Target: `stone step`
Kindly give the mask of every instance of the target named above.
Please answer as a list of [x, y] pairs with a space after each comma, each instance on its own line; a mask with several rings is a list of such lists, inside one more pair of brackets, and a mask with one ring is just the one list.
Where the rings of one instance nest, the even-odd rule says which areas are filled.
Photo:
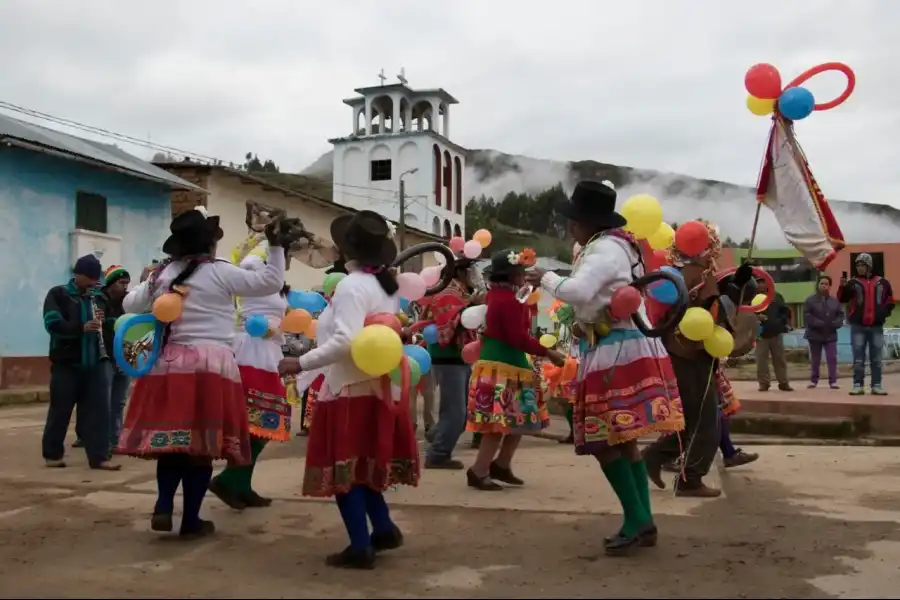
[[7, 406], [16, 406], [32, 404], [36, 403], [49, 402], [49, 388], [45, 387], [34, 387], [32, 388], [24, 388], [0, 390], [0, 407]]
[[866, 435], [870, 431], [866, 419], [856, 420], [850, 417], [813, 416], [806, 415], [741, 411], [730, 419], [732, 433], [795, 438], [811, 438], [831, 440], [853, 439]]

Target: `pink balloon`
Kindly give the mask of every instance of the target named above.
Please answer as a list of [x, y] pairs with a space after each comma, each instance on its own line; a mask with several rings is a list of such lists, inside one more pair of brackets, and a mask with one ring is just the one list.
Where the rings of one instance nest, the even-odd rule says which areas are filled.
[[470, 259], [474, 259], [479, 257], [481, 253], [483, 248], [479, 242], [474, 240], [470, 240], [464, 244], [463, 251], [464, 256]]
[[427, 287], [433, 286], [435, 284], [439, 281], [441, 272], [441, 267], [432, 266], [424, 268], [419, 275]]
[[461, 357], [465, 363], [472, 364], [479, 360], [482, 346], [481, 340], [471, 342], [465, 345], [461, 353]]
[[400, 296], [405, 298], [410, 301], [417, 301], [424, 297], [427, 286], [422, 276], [418, 274], [406, 272], [398, 275], [397, 280], [399, 287], [399, 292]]
[[459, 236], [455, 236], [450, 239], [449, 244], [450, 249], [455, 253], [458, 253], [462, 251], [465, 245], [465, 240]]
[[641, 293], [634, 287], [630, 286], [626, 286], [616, 290], [612, 295], [609, 307], [609, 312], [611, 317], [617, 320], [621, 320], [627, 318], [638, 310], [641, 304]]

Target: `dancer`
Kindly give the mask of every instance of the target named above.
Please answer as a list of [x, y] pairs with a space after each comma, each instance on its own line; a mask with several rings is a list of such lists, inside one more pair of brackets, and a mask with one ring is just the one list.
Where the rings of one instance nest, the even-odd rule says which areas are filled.
[[[374, 378], [357, 369], [351, 357], [351, 341], [363, 328], [367, 316], [382, 313], [394, 315], [399, 311], [398, 283], [389, 268], [397, 254], [392, 228], [380, 214], [362, 210], [358, 214], [339, 217], [331, 224], [331, 236], [347, 260], [348, 275], [339, 284], [330, 305], [321, 315], [317, 329], [318, 347], [300, 358], [284, 358], [279, 371], [289, 374], [325, 369], [325, 381], [315, 405], [308, 441], [303, 495], [335, 498], [350, 539], [350, 545], [341, 552], [327, 557], [327, 566], [371, 570], [375, 565], [375, 552], [399, 548], [403, 543], [403, 536], [392, 520], [383, 493], [389, 486], [401, 484], [417, 486], [420, 473], [419, 456], [407, 398], [397, 398], [387, 376]], [[368, 519], [373, 526], [370, 535]]]
[[[558, 207], [558, 212], [568, 218], [572, 235], [582, 247], [570, 278], [537, 269], [529, 278], [540, 283], [543, 289], [571, 307], [574, 312], [574, 332], [579, 338], [581, 364], [579, 376], [579, 389], [574, 414], [576, 453], [595, 457], [620, 501], [624, 515], [623, 525], [617, 534], [604, 540], [607, 554], [620, 555], [639, 545], [655, 545], [657, 534], [650, 503], [646, 468], [637, 446], [637, 439], [652, 432], [679, 432], [684, 425], [678, 390], [667, 353], [659, 339], [645, 337], [630, 319], [612, 322], [607, 311], [613, 291], [644, 275], [640, 249], [632, 236], [623, 230], [626, 220], [615, 211], [616, 192], [604, 183], [585, 181], [578, 184], [570, 201]], [[596, 333], [596, 324], [609, 324], [608, 334], [602, 336]]]
[[136, 380], [117, 451], [135, 457], [157, 459], [158, 496], [151, 522], [153, 531], [171, 531], [174, 498], [178, 485], [182, 484], [184, 503], [180, 534], [187, 537], [202, 537], [215, 532], [214, 523], [200, 519], [200, 511], [212, 474], [212, 460], [223, 458], [234, 464], [248, 464], [251, 457], [246, 401], [232, 347], [235, 330], [233, 296], [268, 296], [277, 292], [283, 284], [285, 257], [281, 250], [283, 228], [270, 225], [266, 230], [270, 251], [267, 265], [259, 271], [244, 270], [228, 262], [215, 260], [215, 248], [222, 235], [218, 217], [208, 217], [204, 206], [180, 214], [170, 223], [171, 234], [162, 247], [169, 257], [124, 299], [123, 306], [128, 313], [147, 312], [160, 295], [170, 292], [183, 296], [183, 311], [180, 318], [169, 324], [161, 356], [148, 375]]
[[[279, 326], [288, 309], [286, 297], [290, 289], [286, 283], [278, 293], [258, 297], [236, 298], [238, 323], [240, 327], [234, 341], [234, 351], [242, 382], [248, 415], [251, 440], [251, 461], [249, 465], [229, 465], [210, 482], [209, 490], [227, 505], [235, 510], [271, 506], [271, 499], [260, 496], [253, 488], [252, 477], [259, 456], [269, 441], [283, 442], [290, 440], [291, 418], [291, 407], [287, 400], [286, 388], [278, 372], [278, 365], [283, 357], [282, 348], [284, 338]], [[262, 244], [248, 251], [246, 244], [238, 247], [233, 254], [233, 263], [248, 271], [259, 271], [265, 268], [269, 250]], [[242, 326], [251, 315], [262, 315], [268, 320], [269, 328], [264, 337], [252, 337]]]
[[486, 301], [487, 313], [480, 358], [473, 366], [469, 394], [467, 430], [482, 435], [476, 460], [467, 473], [468, 486], [484, 491], [498, 491], [504, 489], [496, 481], [518, 486], [525, 483], [512, 473], [511, 463], [522, 435], [542, 430], [549, 425], [549, 415], [539, 379], [525, 355], [545, 357], [558, 366], [564, 365], [565, 357], [557, 351], [544, 348], [529, 332], [531, 324], [531, 309], [517, 299], [517, 293], [524, 283], [525, 268], [534, 264], [534, 252], [527, 249], [521, 252], [502, 251], [492, 256], [489, 275], [490, 287]]

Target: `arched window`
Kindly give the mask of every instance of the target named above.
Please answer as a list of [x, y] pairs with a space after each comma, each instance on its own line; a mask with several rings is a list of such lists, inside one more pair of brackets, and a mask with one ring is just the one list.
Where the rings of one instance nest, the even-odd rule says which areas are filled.
[[455, 182], [455, 212], [458, 214], [462, 214], [462, 205], [463, 201], [462, 194], [462, 168], [460, 159], [458, 156], [454, 158]]
[[441, 235], [441, 222], [439, 218], [435, 216], [432, 223], [432, 233], [439, 236]]
[[444, 231], [444, 237], [448, 239], [451, 237], [452, 233], [451, 225], [449, 221], [445, 219], [443, 227]]
[[441, 176], [442, 172], [442, 159], [440, 150], [437, 144], [433, 144], [434, 168], [434, 187], [435, 203], [437, 206], [441, 206], [442, 186], [442, 180]]
[[445, 193], [444, 194], [445, 199], [444, 206], [449, 211], [453, 211], [453, 166], [451, 156], [448, 150], [444, 150], [444, 161], [443, 180]]

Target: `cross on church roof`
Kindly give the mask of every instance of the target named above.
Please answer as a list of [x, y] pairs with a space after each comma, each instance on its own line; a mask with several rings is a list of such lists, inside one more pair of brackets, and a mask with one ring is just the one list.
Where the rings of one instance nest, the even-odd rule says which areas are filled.
[[384, 69], [382, 68], [378, 76], [381, 82], [381, 85], [384, 86], [386, 78], [384, 74]]
[[398, 81], [403, 85], [407, 85], [408, 81], [405, 76], [405, 68], [401, 67], [400, 72], [397, 76]]

